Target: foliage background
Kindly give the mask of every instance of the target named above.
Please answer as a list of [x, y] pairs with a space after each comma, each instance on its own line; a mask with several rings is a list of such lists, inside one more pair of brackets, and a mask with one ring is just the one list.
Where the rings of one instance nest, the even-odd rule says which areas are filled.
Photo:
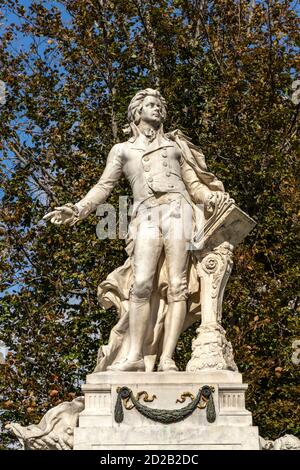
[[[223, 324], [234, 349], [237, 364], [248, 384], [247, 405], [262, 436], [274, 439], [287, 432], [299, 435], [298, 367], [291, 362], [293, 340], [299, 338], [298, 265], [299, 244], [296, 231], [297, 123], [300, 99], [292, 99], [292, 83], [298, 77], [296, 12], [294, 2], [286, 0], [182, 0], [136, 1], [96, 0], [33, 1], [2, 0], [0, 11], [0, 78], [6, 85], [6, 102], [0, 106], [1, 258], [0, 338], [8, 348], [6, 359], [0, 367], [0, 391], [1, 427], [10, 420], [24, 424], [38, 422], [47, 409], [80, 394], [80, 386], [87, 372], [93, 371], [99, 341], [106, 343], [110, 329], [116, 320], [115, 313], [102, 311], [96, 301], [96, 285], [125, 260], [123, 240], [99, 240], [95, 234], [96, 217], [92, 216], [72, 229], [47, 225], [41, 221], [43, 215], [56, 205], [79, 200], [101, 175], [109, 149], [124, 138], [122, 128], [126, 123], [126, 110], [133, 93], [147, 87], [158, 87], [169, 104], [166, 129], [180, 128], [203, 148], [209, 167], [223, 182], [240, 207], [257, 220], [257, 226], [235, 252], [234, 269], [225, 293]], [[180, 338], [175, 358], [183, 369], [189, 357], [192, 330]], [[107, 201], [116, 205], [120, 194], [131, 194], [123, 179]], [[0, 440], [2, 449], [12, 447], [14, 440], [2, 429]]]

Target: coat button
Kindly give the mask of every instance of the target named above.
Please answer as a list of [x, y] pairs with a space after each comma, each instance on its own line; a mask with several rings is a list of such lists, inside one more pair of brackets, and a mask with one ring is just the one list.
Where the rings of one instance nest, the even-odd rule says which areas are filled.
[[166, 175], [168, 178], [170, 176], [170, 172], [167, 172]]
[[150, 171], [150, 167], [149, 166], [145, 166], [144, 169], [145, 172], [149, 172]]
[[149, 161], [149, 157], [147, 156], [146, 155], [143, 159], [145, 160], [143, 161]]
[[162, 154], [163, 158], [167, 158], [167, 154], [165, 153]]
[[168, 165], [168, 163], [167, 162], [163, 162], [163, 166], [167, 167]]
[[148, 179], [149, 182], [153, 182], [153, 178], [150, 176]]

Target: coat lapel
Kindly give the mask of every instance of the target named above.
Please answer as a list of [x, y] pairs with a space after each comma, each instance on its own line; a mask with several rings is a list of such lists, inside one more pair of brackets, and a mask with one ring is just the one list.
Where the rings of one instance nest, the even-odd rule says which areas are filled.
[[174, 144], [170, 141], [166, 139], [164, 137], [159, 139], [155, 139], [155, 141], [153, 141], [147, 149], [145, 149], [144, 155], [146, 155], [154, 152], [162, 148], [169, 147], [174, 147]]
[[174, 143], [168, 139], [164, 137], [159, 136], [159, 138], [154, 140], [148, 147], [144, 146], [138, 139], [134, 142], [130, 142], [130, 148], [133, 149], [143, 151], [143, 155], [147, 155], [156, 151], [162, 148], [169, 147], [174, 147]]

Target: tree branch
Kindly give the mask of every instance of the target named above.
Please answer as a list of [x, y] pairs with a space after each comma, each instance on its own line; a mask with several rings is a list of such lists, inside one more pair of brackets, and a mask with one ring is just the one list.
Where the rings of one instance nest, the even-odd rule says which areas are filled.
[[[39, 178], [33, 173], [31, 175], [32, 178], [45, 192], [56, 204], [60, 204], [51, 188], [43, 181]], [[19, 161], [26, 165], [29, 165], [29, 162], [25, 159], [17, 148], [11, 143], [10, 142], [9, 147], [13, 152]], [[32, 166], [35, 166], [34, 162]]]
[[155, 48], [156, 36], [153, 30], [149, 13], [146, 6], [145, 10], [145, 14], [143, 14], [142, 9], [143, 2], [140, 0], [133, 0], [136, 6], [143, 25], [146, 35], [148, 39], [148, 47], [150, 51], [150, 58], [151, 58], [150, 62], [155, 72], [155, 77], [154, 82], [156, 87], [159, 88], [160, 86], [160, 77], [159, 79], [160, 72], [160, 68], [158, 64], [158, 61]]

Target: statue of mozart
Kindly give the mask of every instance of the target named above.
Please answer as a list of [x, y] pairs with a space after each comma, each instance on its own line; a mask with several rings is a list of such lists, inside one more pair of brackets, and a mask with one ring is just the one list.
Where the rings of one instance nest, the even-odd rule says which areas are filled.
[[[203, 153], [178, 130], [165, 134], [163, 130], [163, 124], [166, 117], [166, 103], [159, 91], [148, 88], [137, 93], [132, 99], [128, 108], [128, 132], [130, 136], [127, 141], [114, 145], [109, 154], [104, 172], [95, 186], [77, 204], [66, 204], [45, 215], [44, 219], [58, 225], [63, 224], [73, 225], [86, 217], [105, 201], [123, 173], [130, 183], [133, 194], [134, 208], [128, 233], [126, 250], [129, 256], [124, 265], [112, 272], [98, 287], [99, 301], [104, 308], [115, 306], [120, 318], [111, 332], [108, 345], [100, 347], [96, 371], [152, 371], [157, 360], [157, 371], [178, 371], [173, 356], [180, 333], [200, 318], [206, 315], [208, 327], [212, 325], [222, 333], [222, 327], [216, 323], [220, 320], [220, 305], [225, 284], [222, 280], [225, 274], [229, 276], [230, 260], [224, 264], [222, 260], [231, 255], [233, 246], [221, 239], [217, 245], [210, 248], [200, 273], [199, 268], [199, 253], [203, 255], [203, 229], [216, 211], [235, 202], [224, 191], [223, 183], [207, 170]], [[206, 307], [207, 302], [214, 302], [215, 283], [220, 279], [223, 284], [212, 316], [210, 306]], [[227, 358], [227, 367], [235, 370], [230, 342], [225, 344]], [[199, 284], [202, 275], [208, 278], [211, 286], [204, 292], [206, 283]], [[211, 281], [216, 269], [224, 270]]]

